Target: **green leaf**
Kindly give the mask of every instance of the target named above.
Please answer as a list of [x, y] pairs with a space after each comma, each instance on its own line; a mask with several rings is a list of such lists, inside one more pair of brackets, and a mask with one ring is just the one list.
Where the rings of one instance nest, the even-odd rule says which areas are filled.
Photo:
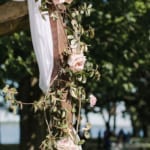
[[70, 93], [73, 98], [78, 99], [78, 91], [77, 87], [70, 87]]
[[85, 142], [85, 140], [80, 140], [78, 143], [78, 145], [83, 145]]
[[91, 138], [90, 137], [90, 133], [87, 131], [84, 132], [84, 137], [87, 139]]

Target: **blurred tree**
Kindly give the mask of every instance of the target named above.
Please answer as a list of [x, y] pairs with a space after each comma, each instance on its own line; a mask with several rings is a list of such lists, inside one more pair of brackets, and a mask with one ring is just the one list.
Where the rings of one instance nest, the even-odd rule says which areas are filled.
[[[17, 99], [27, 103], [30, 103], [34, 101], [39, 99], [41, 95], [41, 92], [38, 87], [38, 76], [37, 78], [38, 72], [37, 65], [35, 59], [34, 52], [32, 48], [31, 38], [29, 33], [27, 30], [26, 32], [20, 31], [22, 32], [15, 33], [11, 35], [1, 37], [0, 40], [0, 47], [1, 51], [0, 60], [0, 88], [3, 88], [7, 81], [12, 81], [10, 86], [14, 86], [14, 82], [17, 83], [18, 87], [18, 95]], [[24, 106], [22, 110], [20, 110], [21, 119], [20, 123], [21, 127], [21, 145], [20, 149], [23, 150], [29, 149], [34, 148], [32, 149], [37, 149], [41, 142], [42, 141], [40, 140], [45, 138], [46, 126], [43, 118], [42, 115], [38, 111], [35, 115], [32, 106], [26, 105], [28, 106]]]
[[89, 15], [89, 19], [84, 20], [84, 25], [88, 27], [90, 22], [95, 31], [95, 36], [91, 42], [90, 48], [91, 50], [89, 54], [92, 60], [100, 67], [101, 77], [101, 81], [99, 82], [93, 83], [93, 86], [89, 85], [89, 89], [96, 93], [99, 100], [97, 104], [101, 109], [107, 109], [110, 116], [106, 122], [110, 121], [111, 116], [115, 114], [111, 112], [114, 108], [116, 101], [125, 101], [127, 108], [127, 110], [131, 115], [132, 120], [135, 131], [134, 133], [137, 134], [139, 128], [143, 128], [146, 134], [146, 129], [148, 125], [147, 115], [149, 116], [150, 109], [148, 100], [149, 94], [148, 90], [149, 88], [150, 66], [150, 52], [149, 48], [150, 38], [150, 20], [149, 16], [150, 12], [150, 0], [115, 0], [97, 0], [93, 1], [87, 1], [93, 4], [93, 12], [90, 17]]

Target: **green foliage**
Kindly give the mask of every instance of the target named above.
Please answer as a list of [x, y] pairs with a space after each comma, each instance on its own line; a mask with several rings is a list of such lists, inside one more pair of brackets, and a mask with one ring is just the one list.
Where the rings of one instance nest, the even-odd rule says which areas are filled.
[[[85, 36], [88, 37], [91, 35], [87, 33], [92, 29], [89, 29], [85, 30], [82, 25], [82, 18], [88, 15], [89, 15], [91, 6], [84, 3], [83, 5], [79, 5], [79, 7], [74, 8], [74, 7], [67, 10], [69, 12], [67, 17], [66, 20], [68, 20], [67, 25], [67, 32], [68, 36], [69, 48], [64, 53], [64, 60], [65, 60], [56, 80], [55, 79], [54, 83], [50, 89], [49, 94], [47, 97], [47, 99], [50, 103], [51, 106], [49, 110], [50, 114], [51, 125], [50, 126], [52, 133], [49, 133], [51, 137], [57, 140], [64, 136], [72, 136], [69, 129], [67, 117], [69, 113], [71, 113], [76, 116], [77, 120], [77, 125], [76, 129], [78, 133], [78, 128], [80, 121], [80, 115], [81, 107], [87, 102], [89, 102], [88, 95], [86, 91], [85, 90], [85, 86], [87, 82], [87, 80], [95, 78], [95, 79], [99, 79], [99, 74], [96, 67], [90, 62], [87, 61], [85, 65], [84, 69], [78, 70], [78, 71], [71, 68], [67, 63], [69, 58], [73, 55], [87, 53], [88, 47], [85, 42], [81, 39]], [[70, 111], [70, 110], [66, 108], [62, 108], [62, 102], [68, 100], [71, 105], [72, 105], [72, 109], [71, 112]], [[87, 129], [85, 132], [85, 137], [89, 138], [89, 134]], [[77, 137], [73, 137], [74, 141], [78, 143], [82, 143], [82, 141], [79, 142], [76, 138]], [[88, 13], [87, 11], [88, 8]], [[81, 14], [79, 13], [82, 12]]]
[[1, 0], [0, 3], [1, 4], [5, 3], [10, 0]]
[[[95, 31], [95, 38], [90, 41], [91, 45], [89, 48], [90, 50], [90, 56], [95, 63], [99, 65], [101, 72], [101, 82], [97, 82], [93, 84], [94, 85], [89, 84], [89, 88], [93, 85], [93, 92], [96, 93], [100, 100], [97, 104], [100, 108], [108, 108], [117, 101], [125, 101], [127, 107], [127, 111], [131, 111], [130, 106], [135, 107], [134, 115], [135, 113], [138, 121], [139, 119], [142, 125], [144, 121], [148, 122], [145, 116], [148, 116], [150, 111], [148, 98], [149, 96], [148, 91], [149, 87], [150, 65], [149, 40], [150, 26], [149, 22], [150, 4], [150, 0], [130, 0], [132, 1], [124, 0], [115, 1], [113, 0], [104, 1], [96, 0], [92, 2], [94, 8], [89, 18], [84, 20], [84, 25], [86, 28], [91, 20], [91, 24]], [[131, 112], [131, 116], [134, 114]], [[89, 41], [89, 39], [86, 40]]]
[[22, 32], [22, 31], [18, 33], [14, 33], [13, 35], [1, 37], [0, 40], [0, 48], [1, 50], [0, 61], [1, 66], [0, 64], [1, 73], [0, 71], [1, 81], [1, 87], [4, 86], [5, 82], [10, 79], [11, 80], [18, 82], [25, 76], [28, 75], [35, 75], [36, 72], [37, 74], [37, 67], [33, 50], [30, 36], [28, 32]]

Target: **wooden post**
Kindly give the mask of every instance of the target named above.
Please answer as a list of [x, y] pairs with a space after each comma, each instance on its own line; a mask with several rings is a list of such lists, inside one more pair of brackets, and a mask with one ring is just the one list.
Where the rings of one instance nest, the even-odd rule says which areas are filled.
[[[65, 31], [62, 15], [58, 12], [57, 8], [58, 10], [57, 6], [50, 6], [50, 12], [52, 11], [57, 13], [58, 17], [57, 19], [50, 17], [50, 23], [52, 31], [53, 40], [54, 62], [54, 67], [51, 80], [52, 82], [55, 79], [60, 69], [61, 68], [64, 61], [63, 58], [63, 52], [68, 49], [68, 44], [67, 37]], [[66, 118], [67, 118], [67, 123], [69, 128], [72, 130], [73, 127], [72, 126], [73, 117], [72, 112], [72, 105], [70, 100], [68, 100], [68, 94], [67, 92], [64, 100], [66, 101], [64, 102], [62, 102], [62, 108], [68, 110]]]
[[0, 5], [0, 36], [15, 32], [15, 31], [23, 29], [29, 27], [28, 19], [28, 15], [27, 6], [26, 2], [14, 2], [10, 1]]

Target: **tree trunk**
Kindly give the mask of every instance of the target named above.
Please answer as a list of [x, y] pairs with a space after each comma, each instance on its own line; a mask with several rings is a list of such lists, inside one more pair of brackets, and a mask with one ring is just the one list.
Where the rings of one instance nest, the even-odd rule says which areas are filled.
[[145, 138], [149, 136], [150, 136], [148, 132], [150, 132], [148, 130], [150, 129], [149, 126], [148, 128], [146, 124], [143, 124], [143, 128], [144, 136]]
[[114, 120], [113, 128], [114, 134], [116, 130], [116, 112], [115, 112], [114, 116], [113, 120], [114, 118], [113, 122]]
[[[20, 149], [23, 150], [37, 150], [42, 141], [45, 137], [47, 128], [44, 120], [43, 113], [38, 112], [34, 113], [33, 107], [29, 105], [25, 105], [21, 111], [20, 112], [21, 118], [20, 125], [21, 129], [20, 142]], [[41, 93], [39, 90], [37, 82], [36, 83], [33, 87], [31, 84], [31, 81], [34, 81], [30, 78], [32, 77], [26, 77], [21, 80], [19, 84], [20, 85], [21, 85], [18, 91], [19, 93], [18, 98], [22, 101], [26, 103], [31, 103], [35, 100], [38, 100], [41, 94]]]
[[114, 106], [113, 111], [113, 130], [115, 134], [116, 128], [116, 116], [117, 118], [116, 114], [117, 116], [116, 112], [116, 108], [117, 106], [115, 101], [114, 104], [113, 108]]
[[150, 125], [148, 125], [147, 130], [147, 137], [150, 137]]
[[133, 136], [135, 137], [139, 136], [138, 135], [139, 130], [133, 118], [133, 114], [131, 114], [131, 121], [133, 129]]

